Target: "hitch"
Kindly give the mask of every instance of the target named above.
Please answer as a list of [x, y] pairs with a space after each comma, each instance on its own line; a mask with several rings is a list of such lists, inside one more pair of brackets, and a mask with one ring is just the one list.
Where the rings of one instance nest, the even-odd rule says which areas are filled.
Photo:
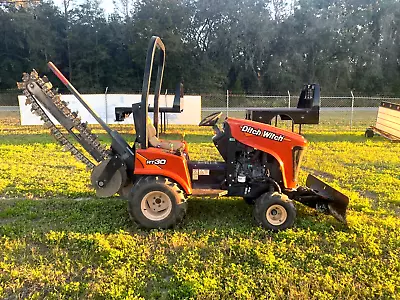
[[317, 210], [331, 215], [341, 222], [347, 224], [346, 216], [346, 212], [349, 201], [348, 197], [330, 186], [314, 176], [309, 174], [306, 181], [306, 187], [300, 187], [295, 191], [289, 193], [288, 196], [292, 199]]

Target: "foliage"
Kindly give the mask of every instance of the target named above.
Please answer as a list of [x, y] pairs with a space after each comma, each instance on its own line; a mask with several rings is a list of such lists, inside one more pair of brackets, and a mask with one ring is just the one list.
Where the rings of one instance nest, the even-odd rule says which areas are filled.
[[[397, 154], [400, 147], [381, 138], [366, 140], [360, 131], [350, 131], [326, 118], [323, 125], [305, 127], [305, 136], [310, 142], [300, 179], [303, 183], [307, 172], [317, 175], [351, 197], [348, 215], [348, 229], [334, 219], [297, 204], [298, 218], [293, 229], [277, 233], [272, 233], [252, 225], [251, 208], [238, 198], [220, 199], [190, 198], [187, 218], [182, 226], [174, 230], [158, 231], [142, 231], [132, 224], [126, 212], [126, 201], [116, 198], [95, 200], [93, 191], [88, 187], [89, 175], [74, 158], [61, 151], [42, 127], [20, 127], [7, 121], [0, 125], [0, 203], [0, 298], [44, 298], [187, 299], [371, 299], [398, 299], [400, 295], [400, 213], [399, 174], [400, 160]], [[219, 160], [217, 151], [210, 141], [212, 132], [208, 129], [178, 126], [171, 129], [166, 138], [179, 138], [182, 131], [186, 131], [185, 139], [190, 143], [191, 159]], [[131, 127], [115, 126], [131, 143], [134, 139]], [[102, 141], [107, 143], [108, 139], [95, 128]], [[359, 130], [366, 125], [359, 123]], [[336, 124], [336, 132], [330, 129]]]
[[187, 92], [210, 92], [225, 89], [249, 93], [284, 93], [288, 90], [297, 90], [306, 82], [320, 82], [325, 94], [341, 94], [343, 90], [351, 90], [364, 95], [396, 95], [400, 92], [399, 69], [398, 33], [400, 26], [400, 6], [398, 0], [375, 1], [366, 0], [352, 1], [292, 0], [288, 1], [231, 0], [228, 5], [222, 0], [209, 1], [189, 0], [159, 0], [143, 1], [115, 0], [116, 13], [106, 16], [101, 8], [99, 0], [86, 0], [80, 3], [69, 0], [65, 0], [66, 7], [60, 8], [47, 1], [20, 7], [11, 4], [0, 7], [0, 35], [3, 41], [0, 45], [0, 89], [11, 89], [23, 73], [37, 67], [41, 73], [47, 72], [46, 61], [53, 60], [82, 92], [103, 92], [107, 86], [110, 92], [124, 92], [141, 90], [144, 61], [148, 41], [152, 35], [159, 35], [167, 47], [167, 62], [163, 87], [172, 91], [179, 81], [184, 80]]

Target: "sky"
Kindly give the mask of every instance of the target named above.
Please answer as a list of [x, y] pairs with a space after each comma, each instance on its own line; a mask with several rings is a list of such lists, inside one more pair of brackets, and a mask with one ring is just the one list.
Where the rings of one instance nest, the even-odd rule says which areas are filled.
[[[101, 3], [100, 5], [104, 10], [106, 14], [106, 15], [111, 14], [114, 10], [113, 0], [101, 0], [100, 3]], [[56, 5], [60, 7], [63, 7], [63, 0], [53, 0]], [[77, 5], [78, 5], [84, 2], [83, 0], [73, 0], [74, 4]]]

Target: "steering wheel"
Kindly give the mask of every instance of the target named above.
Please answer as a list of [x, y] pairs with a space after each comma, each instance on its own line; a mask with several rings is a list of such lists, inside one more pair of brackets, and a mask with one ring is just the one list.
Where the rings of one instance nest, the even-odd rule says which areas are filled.
[[204, 118], [199, 124], [199, 126], [215, 126], [222, 114], [222, 112], [215, 112], [217, 113], [212, 113], [212, 114]]

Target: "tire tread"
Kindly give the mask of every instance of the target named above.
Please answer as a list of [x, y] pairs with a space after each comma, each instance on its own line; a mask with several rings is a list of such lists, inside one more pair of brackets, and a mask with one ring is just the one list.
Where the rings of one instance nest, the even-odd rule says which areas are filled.
[[[187, 202], [184, 193], [176, 183], [171, 181], [167, 178], [160, 176], [147, 176], [139, 179], [134, 185], [130, 194], [128, 205], [128, 212], [131, 218], [139, 227], [144, 228], [152, 229], [153, 228], [159, 228], [166, 229], [176, 227], [184, 218], [186, 214], [187, 208]], [[153, 184], [158, 185], [165, 186], [175, 195], [175, 199], [171, 199], [171, 201], [176, 201], [175, 208], [174, 218], [166, 222], [161, 220], [159, 226], [151, 226], [150, 224], [155, 222], [151, 220], [148, 224], [144, 224], [138, 220], [135, 216], [135, 210], [141, 210], [140, 206], [141, 198], [140, 201], [136, 201], [135, 196], [139, 195], [146, 187]]]
[[[293, 203], [286, 195], [275, 192], [270, 193], [266, 193], [262, 195], [256, 199], [253, 211], [253, 218], [255, 222], [258, 226], [261, 226], [271, 230], [276, 231], [288, 228], [293, 226], [296, 216], [296, 209]], [[276, 227], [272, 225], [268, 226], [265, 226], [262, 219], [265, 214], [265, 207], [266, 202], [276, 203], [277, 202], [284, 202], [288, 204], [292, 212], [288, 212], [289, 224], [285, 225], [282, 229]], [[290, 217], [290, 213], [294, 213], [292, 217]]]

